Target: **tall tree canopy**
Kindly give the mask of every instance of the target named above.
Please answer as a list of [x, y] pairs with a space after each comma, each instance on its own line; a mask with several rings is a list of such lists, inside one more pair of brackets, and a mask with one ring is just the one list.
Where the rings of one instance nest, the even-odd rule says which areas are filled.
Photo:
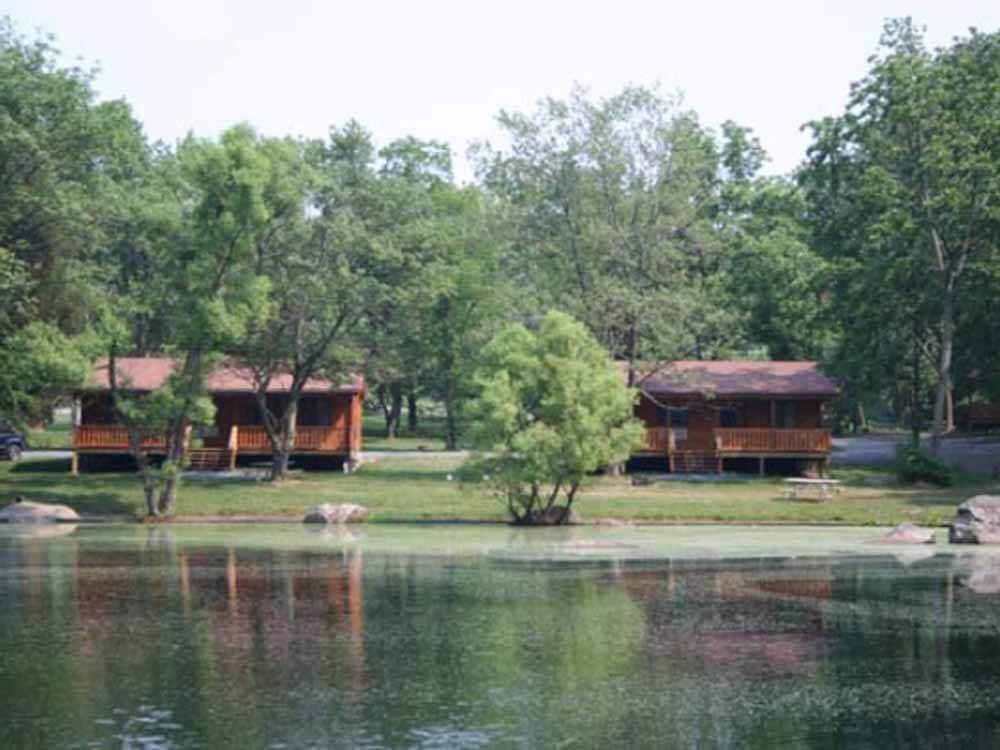
[[[721, 188], [725, 177], [719, 144], [692, 112], [683, 108], [679, 100], [642, 87], [628, 87], [615, 96], [595, 101], [580, 88], [566, 101], [545, 99], [532, 114], [502, 112], [499, 120], [512, 144], [507, 151], [481, 145], [477, 148], [479, 172], [487, 188], [507, 202], [511, 231], [505, 271], [534, 296], [525, 306], [560, 307], [583, 321], [612, 353], [630, 362], [679, 356], [717, 356], [740, 345], [740, 326], [725, 301], [722, 256], [724, 247], [717, 223]], [[735, 171], [756, 168], [748, 143], [733, 142], [727, 160]]]
[[94, 71], [60, 66], [58, 52], [50, 38], [28, 40], [17, 32], [9, 18], [0, 18], [0, 301], [0, 416], [21, 423], [39, 418], [65, 390], [77, 384], [86, 373], [79, 334], [86, 332], [102, 299], [101, 281], [108, 268], [101, 263], [104, 249], [115, 234], [116, 220], [123, 214], [122, 189], [147, 162], [148, 149], [142, 130], [123, 101], [97, 102], [92, 86]]
[[843, 115], [812, 123], [813, 143], [800, 178], [810, 197], [817, 246], [834, 262], [837, 274], [836, 299], [842, 313], [843, 358], [859, 365], [853, 385], [860, 389], [899, 381], [899, 365], [910, 368], [915, 384], [922, 379], [918, 371], [930, 368], [935, 383], [934, 426], [936, 435], [949, 428], [956, 333], [967, 308], [978, 305], [974, 279], [996, 264], [1000, 227], [1000, 34], [973, 32], [944, 49], [928, 50], [911, 19], [889, 21], [867, 76], [853, 86], [849, 107]]

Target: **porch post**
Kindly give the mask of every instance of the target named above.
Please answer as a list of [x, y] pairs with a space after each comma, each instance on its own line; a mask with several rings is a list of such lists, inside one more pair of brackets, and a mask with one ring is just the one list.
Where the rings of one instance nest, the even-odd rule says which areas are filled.
[[762, 454], [758, 459], [759, 463], [759, 475], [764, 477], [765, 473], [765, 458]]
[[229, 467], [230, 471], [235, 470], [238, 447], [238, 426], [234, 424], [231, 427], [228, 441], [229, 457]]

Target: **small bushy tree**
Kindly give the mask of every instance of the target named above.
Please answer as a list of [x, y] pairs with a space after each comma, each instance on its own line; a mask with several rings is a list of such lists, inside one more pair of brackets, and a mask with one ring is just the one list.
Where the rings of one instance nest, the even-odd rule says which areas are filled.
[[515, 524], [564, 523], [585, 479], [600, 468], [623, 461], [643, 435], [640, 425], [632, 418], [635, 391], [627, 387], [610, 358], [583, 325], [564, 313], [552, 310], [543, 319], [537, 335], [517, 323], [500, 331], [486, 348], [477, 376], [479, 395], [472, 405], [473, 438], [479, 452], [466, 464], [465, 475], [486, 485], [505, 502]]
[[61, 396], [82, 384], [89, 370], [89, 362], [84, 352], [85, 346], [81, 340], [68, 337], [50, 324], [34, 321], [6, 338], [0, 348], [0, 417], [22, 427], [39, 418]]
[[954, 473], [950, 467], [923, 450], [918, 439], [912, 439], [907, 442], [899, 444], [896, 449], [895, 471], [900, 482], [911, 484], [926, 482], [939, 486], [947, 486], [953, 483]]

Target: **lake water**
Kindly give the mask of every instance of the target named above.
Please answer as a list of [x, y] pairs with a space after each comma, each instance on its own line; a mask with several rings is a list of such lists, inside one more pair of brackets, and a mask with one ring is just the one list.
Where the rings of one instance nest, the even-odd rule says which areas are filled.
[[269, 748], [332, 747], [996, 747], [1000, 739], [1000, 555], [981, 548], [893, 548], [872, 544], [876, 530], [700, 527], [530, 530], [468, 526], [369, 526], [343, 531], [286, 526], [173, 526], [6, 528], [0, 536], [0, 748], [155, 747]]

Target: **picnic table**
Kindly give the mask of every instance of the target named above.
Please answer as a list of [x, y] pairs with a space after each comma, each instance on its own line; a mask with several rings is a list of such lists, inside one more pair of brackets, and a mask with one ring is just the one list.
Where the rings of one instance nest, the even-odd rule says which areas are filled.
[[796, 478], [789, 478], [784, 480], [789, 489], [791, 498], [795, 499], [812, 497], [821, 500], [830, 498], [841, 484], [840, 480], [824, 479]]

